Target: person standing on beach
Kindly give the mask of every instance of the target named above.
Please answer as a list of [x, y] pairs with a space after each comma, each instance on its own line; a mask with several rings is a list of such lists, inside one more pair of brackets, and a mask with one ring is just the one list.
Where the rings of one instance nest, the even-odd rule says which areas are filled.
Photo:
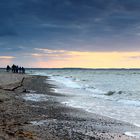
[[12, 67], [12, 72], [15, 73], [16, 73], [16, 65], [13, 64]]
[[14, 68], [16, 68], [16, 73], [18, 73], [19, 67], [18, 69], [18, 65]]
[[24, 67], [20, 68], [22, 69], [22, 74], [25, 74], [25, 68]]
[[18, 70], [19, 70], [19, 73], [21, 73], [22, 69], [20, 66]]
[[13, 73], [13, 70], [14, 66], [12, 64], [12, 68], [11, 66], [12, 70]]
[[10, 70], [11, 69], [9, 65], [7, 65], [6, 71], [9, 72]]

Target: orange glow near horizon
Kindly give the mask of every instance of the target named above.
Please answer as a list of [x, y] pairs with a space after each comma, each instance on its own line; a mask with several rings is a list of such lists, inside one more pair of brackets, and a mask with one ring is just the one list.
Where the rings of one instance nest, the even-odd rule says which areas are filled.
[[56, 54], [56, 51], [55, 54], [50, 54], [48, 55], [49, 59], [48, 61], [44, 61], [43, 58], [48, 56], [46, 54], [45, 57], [43, 53], [43, 55], [39, 54], [33, 55], [34, 58], [35, 56], [38, 60], [36, 64], [35, 63], [33, 67], [48, 68], [56, 68], [71, 67], [75, 68], [79, 67], [84, 68], [140, 68], [140, 52], [87, 52], [69, 51], [64, 51], [63, 54]]

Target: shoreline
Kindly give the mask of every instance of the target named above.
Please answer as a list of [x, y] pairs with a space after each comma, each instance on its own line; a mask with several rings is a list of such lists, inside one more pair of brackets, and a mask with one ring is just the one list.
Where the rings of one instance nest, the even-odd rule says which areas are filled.
[[[13, 75], [18, 79], [16, 83], [12, 82], [16, 80], [11, 80], [11, 83], [7, 85], [2, 85], [2, 86], [10, 88], [11, 90], [0, 89], [0, 112], [1, 110], [0, 119], [0, 138], [15, 140], [18, 138], [27, 139], [43, 140], [47, 139], [51, 140], [80, 139], [111, 140], [109, 139], [124, 140], [134, 140], [134, 137], [129, 137], [124, 134], [125, 132], [138, 131], [138, 128], [130, 124], [116, 120], [106, 117], [91, 113], [78, 109], [66, 106], [58, 102], [57, 98], [63, 97], [63, 94], [54, 93], [52, 89], [56, 85], [51, 85], [46, 82], [47, 77], [43, 76], [37, 76], [21, 75], [9, 74], [5, 73], [5, 78], [9, 76], [9, 75]], [[32, 95], [39, 95], [37, 96], [43, 95], [39, 101], [31, 100], [34, 96]], [[24, 79], [22, 83], [19, 87], [15, 89], [11, 88], [17, 86], [17, 84], [21, 83], [21, 80], [24, 76]], [[25, 95], [31, 95], [31, 98], [24, 99]], [[46, 100], [41, 101], [45, 98]], [[1, 87], [1, 82], [0, 86]]]

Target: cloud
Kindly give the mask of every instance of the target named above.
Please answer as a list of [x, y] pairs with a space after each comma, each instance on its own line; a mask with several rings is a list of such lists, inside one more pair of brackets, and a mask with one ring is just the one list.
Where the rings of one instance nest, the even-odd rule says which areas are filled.
[[83, 29], [81, 25], [75, 24], [69, 24], [65, 25], [61, 24], [55, 24], [51, 23], [53, 24], [48, 23], [44, 23], [39, 25], [44, 28], [58, 28], [71, 29]]
[[70, 53], [75, 51], [80, 52], [94, 52], [112, 52], [117, 51], [121, 52], [132, 51], [140, 51], [140, 46], [139, 48], [140, 41], [139, 37], [140, 29], [140, 1], [136, 0], [59, 0], [14, 0], [10, 1], [6, 0], [0, 0], [0, 56], [15, 56], [15, 61], [22, 60], [27, 62], [27, 58], [38, 58], [47, 60], [47, 58], [52, 59], [63, 59], [67, 58], [68, 59], [74, 56]]
[[17, 57], [9, 56], [0, 56], [0, 59], [13, 59]]
[[0, 67], [6, 67], [6, 65], [12, 65], [14, 59], [16, 59], [16, 57], [10, 56], [0, 56]]
[[[61, 67], [59, 68], [66, 67], [71, 67], [96, 68], [134, 68], [138, 68], [140, 65], [140, 59], [127, 59], [134, 56], [138, 58], [139, 55], [140, 57], [140, 52], [89, 52], [71, 51], [65, 51], [64, 53], [56, 54], [56, 51], [58, 50], [48, 50], [52, 53], [41, 53], [33, 54], [34, 66], [36, 62], [36, 66], [41, 67], [51, 67], [49, 68], [56, 67], [54, 68]], [[45, 49], [47, 50], [49, 49]], [[59, 53], [59, 50], [58, 51]]]
[[131, 57], [127, 57], [130, 59], [140, 59], [140, 56], [129, 56]]
[[73, 51], [61, 50], [53, 50], [45, 48], [35, 48], [36, 53], [31, 53], [30, 55], [36, 58], [40, 58], [45, 59], [46, 58], [48, 60], [67, 60], [73, 58], [71, 57], [75, 57], [75, 54], [73, 54]]
[[46, 53], [50, 53], [48, 54], [53, 53], [65, 53], [67, 51], [65, 50], [55, 50], [44, 48], [35, 48], [35, 50], [40, 51]]

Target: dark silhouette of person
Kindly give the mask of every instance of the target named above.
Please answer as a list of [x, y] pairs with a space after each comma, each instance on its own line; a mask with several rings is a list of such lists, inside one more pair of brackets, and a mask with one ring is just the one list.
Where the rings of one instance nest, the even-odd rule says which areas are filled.
[[16, 73], [16, 65], [13, 64], [12, 67], [12, 72], [15, 73]]
[[7, 65], [6, 71], [9, 72], [10, 70], [11, 69], [9, 65]]
[[12, 68], [11, 66], [12, 69], [12, 73], [14, 70], [14, 65], [12, 65]]
[[16, 68], [16, 73], [18, 73], [18, 65], [14, 68]]
[[19, 74], [20, 73], [22, 72], [22, 68], [20, 66], [18, 70], [19, 70]]
[[25, 74], [25, 68], [24, 67], [20, 68], [22, 69], [22, 74]]
[[14, 74], [14, 63], [12, 66], [12, 71]]

